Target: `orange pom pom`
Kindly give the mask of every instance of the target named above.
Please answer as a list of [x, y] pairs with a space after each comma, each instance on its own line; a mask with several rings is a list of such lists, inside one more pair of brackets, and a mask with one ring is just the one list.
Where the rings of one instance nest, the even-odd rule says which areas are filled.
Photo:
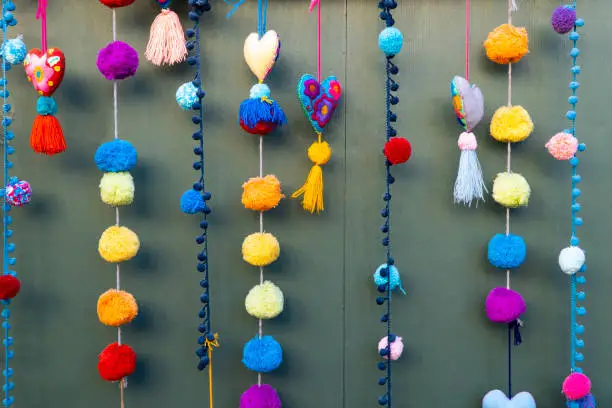
[[111, 289], [100, 295], [97, 305], [97, 311], [100, 322], [106, 325], [116, 327], [130, 322], [138, 315], [138, 307], [135, 298], [127, 292], [121, 290]]
[[66, 144], [62, 128], [57, 118], [51, 115], [38, 115], [34, 121], [30, 137], [30, 145], [34, 152], [47, 155], [54, 155], [62, 152], [66, 150]]
[[281, 199], [285, 197], [281, 192], [281, 184], [277, 177], [273, 175], [268, 175], [264, 177], [257, 177], [251, 178], [242, 185], [243, 189], [242, 202], [245, 208], [261, 212], [269, 210], [276, 207], [279, 203]]
[[528, 47], [528, 35], [526, 29], [522, 27], [518, 27], [508, 24], [502, 24], [489, 33], [488, 37], [483, 44], [485, 48], [487, 57], [492, 61], [501, 64], [516, 63], [525, 55], [529, 52]]

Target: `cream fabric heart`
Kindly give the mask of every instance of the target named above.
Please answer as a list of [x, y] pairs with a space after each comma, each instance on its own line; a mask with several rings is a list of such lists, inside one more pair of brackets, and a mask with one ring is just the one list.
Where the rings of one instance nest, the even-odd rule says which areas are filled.
[[482, 408], [536, 408], [536, 403], [532, 395], [527, 392], [521, 392], [515, 395], [512, 399], [508, 399], [504, 392], [497, 390], [492, 390], [485, 395], [482, 402]]
[[244, 45], [244, 57], [246, 62], [253, 73], [261, 83], [266, 77], [271, 70], [278, 56], [280, 48], [280, 40], [278, 35], [273, 29], [266, 32], [260, 40], [258, 33], [251, 33], [246, 39]]

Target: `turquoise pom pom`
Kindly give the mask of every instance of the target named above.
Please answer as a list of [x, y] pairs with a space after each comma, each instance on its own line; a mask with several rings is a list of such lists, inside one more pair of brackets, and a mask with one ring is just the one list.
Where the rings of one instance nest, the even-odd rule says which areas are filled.
[[507, 235], [503, 234], [497, 234], [490, 239], [488, 246], [488, 259], [491, 265], [504, 270], [517, 268], [522, 265], [526, 257], [526, 245], [524, 240], [519, 236], [511, 234]]
[[40, 96], [37, 102], [37, 110], [38, 114], [43, 115], [55, 115], [57, 112], [57, 105], [53, 98], [45, 96]]
[[247, 342], [243, 350], [243, 357], [242, 362], [248, 369], [256, 372], [267, 373], [272, 371], [278, 368], [282, 362], [282, 346], [271, 336], [263, 336], [260, 338], [256, 337]]
[[400, 30], [394, 27], [386, 27], [379, 35], [379, 40], [378, 38], [379, 47], [386, 55], [390, 57], [399, 54], [402, 48], [403, 44], [403, 36]]
[[17, 65], [23, 63], [27, 53], [27, 49], [22, 36], [16, 37], [18, 38], [8, 40], [3, 44], [1, 52], [4, 59], [8, 62], [13, 65]]
[[180, 206], [182, 211], [187, 214], [195, 214], [199, 212], [203, 212], [206, 207], [206, 205], [201, 193], [195, 190], [191, 189], [184, 192], [180, 200]]
[[176, 93], [176, 99], [177, 103], [182, 109], [186, 110], [190, 110], [199, 100], [197, 92], [198, 90], [193, 84], [192, 82], [187, 82], [179, 87]]
[[[390, 278], [389, 284], [391, 292], [392, 291], [399, 287], [400, 291], [405, 295], [406, 293], [402, 286], [401, 279], [398, 269], [393, 265], [388, 268], [386, 262], [378, 267], [376, 271], [373, 276], [375, 284], [379, 287], [388, 285], [387, 284], [389, 276]], [[389, 273], [384, 278], [381, 274], [382, 268], [387, 268]]]
[[271, 94], [271, 92], [268, 86], [264, 84], [256, 84], [251, 88], [250, 93], [250, 98], [253, 99], [259, 99], [264, 97], [269, 98], [270, 98]]
[[117, 139], [102, 144], [95, 152], [94, 159], [96, 165], [102, 172], [123, 172], [128, 171], [136, 165], [137, 161], [137, 152], [135, 148], [130, 142], [121, 139]]

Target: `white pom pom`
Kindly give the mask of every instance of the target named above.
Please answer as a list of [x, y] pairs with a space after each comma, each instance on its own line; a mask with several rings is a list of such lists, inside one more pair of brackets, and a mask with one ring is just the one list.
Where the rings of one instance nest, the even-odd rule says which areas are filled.
[[563, 249], [560, 253], [558, 261], [561, 269], [565, 274], [572, 275], [579, 271], [585, 263], [585, 254], [581, 248], [575, 246], [571, 246]]

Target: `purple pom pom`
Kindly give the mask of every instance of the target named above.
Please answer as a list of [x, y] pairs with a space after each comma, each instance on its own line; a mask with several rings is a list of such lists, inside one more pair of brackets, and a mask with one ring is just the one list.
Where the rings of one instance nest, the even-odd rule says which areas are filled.
[[496, 287], [488, 295], [486, 299], [485, 305], [487, 317], [494, 322], [508, 324], [518, 319], [522, 313], [526, 312], [526, 305], [521, 295], [517, 292], [501, 287]]
[[574, 27], [577, 18], [575, 8], [568, 6], [558, 6], [554, 11], [551, 18], [551, 23], [553, 28], [556, 32], [561, 34], [565, 34], [571, 31]]
[[281, 408], [281, 401], [274, 388], [267, 384], [263, 384], [260, 386], [254, 384], [241, 395], [240, 402], [240, 408]]
[[99, 51], [97, 59], [97, 67], [104, 77], [109, 80], [118, 80], [130, 77], [135, 74], [139, 64], [138, 52], [128, 44], [120, 41], [114, 41]]

